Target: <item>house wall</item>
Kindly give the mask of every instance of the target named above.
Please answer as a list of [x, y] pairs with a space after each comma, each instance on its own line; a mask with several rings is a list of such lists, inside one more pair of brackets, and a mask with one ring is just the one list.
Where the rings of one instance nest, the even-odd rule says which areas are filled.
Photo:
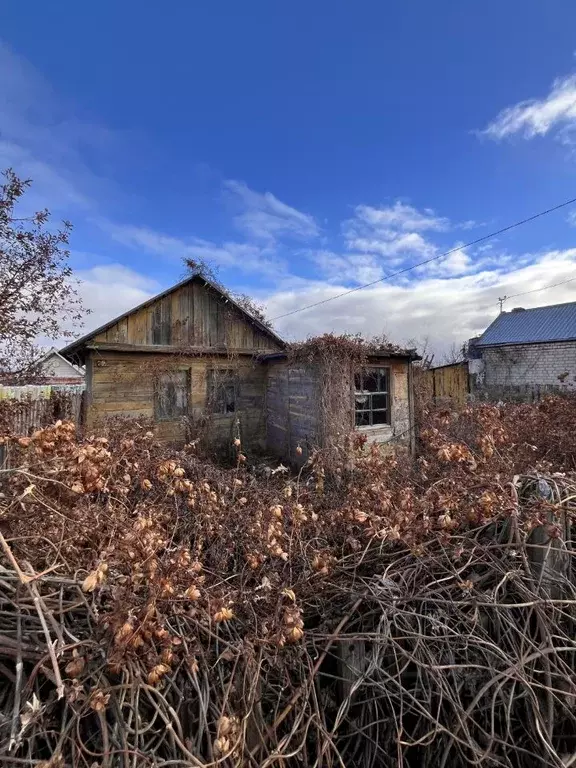
[[[155, 432], [160, 439], [170, 443], [182, 443], [197, 436], [208, 436], [211, 444], [229, 446], [235, 434], [235, 421], [239, 419], [242, 442], [247, 449], [264, 449], [266, 432], [264, 407], [266, 380], [266, 368], [249, 357], [236, 358], [150, 353], [152, 354], [94, 350], [90, 352], [87, 366], [87, 383], [86, 424], [92, 426], [113, 417], [144, 417], [154, 420], [154, 381], [157, 374], [177, 370], [189, 371], [190, 390], [189, 397], [191, 430], [188, 435], [183, 419], [155, 422]], [[210, 368], [233, 369], [238, 377], [237, 412], [230, 414], [206, 414], [207, 402], [207, 373]]]
[[372, 365], [390, 368], [391, 404], [391, 411], [390, 424], [359, 428], [359, 432], [365, 433], [369, 442], [385, 443], [392, 442], [396, 444], [410, 445], [411, 439], [410, 429], [411, 415], [411, 400], [409, 372], [409, 361], [390, 358], [380, 360]]
[[66, 383], [81, 383], [84, 377], [71, 365], [57, 355], [52, 355], [45, 360], [41, 367], [43, 375], [52, 379], [62, 379], [71, 380]]
[[[268, 364], [266, 407], [267, 437], [267, 449], [272, 453], [296, 464], [305, 462], [312, 448], [319, 446], [322, 431], [320, 400], [320, 390], [323, 374], [321, 369], [313, 365], [295, 365], [285, 361], [273, 361]], [[370, 442], [401, 444], [411, 446], [411, 423], [412, 419], [409, 368], [408, 360], [382, 359], [373, 365], [390, 368], [390, 395], [391, 411], [390, 424], [359, 428]], [[341, 385], [345, 390], [350, 401], [349, 430], [354, 429], [354, 401], [351, 381], [349, 377], [341, 381]], [[298, 444], [302, 449], [302, 454], [296, 454]]]
[[[275, 361], [267, 363], [266, 418], [267, 429], [266, 434], [267, 450], [273, 454], [293, 463], [302, 463], [306, 461], [312, 448], [317, 445], [318, 439], [317, 379], [318, 375], [317, 369], [312, 366], [294, 365], [285, 361]], [[298, 446], [302, 447], [302, 454], [295, 453]]]
[[483, 380], [482, 385], [487, 390], [500, 387], [510, 387], [543, 386], [567, 389], [574, 388], [576, 381], [576, 342], [553, 342], [547, 343], [520, 345], [510, 345], [499, 347], [483, 348], [481, 352], [484, 363]]
[[150, 305], [138, 310], [123, 318], [93, 339], [94, 345], [103, 344], [161, 345], [178, 347], [221, 348], [262, 352], [278, 350], [279, 346], [266, 334], [253, 325], [235, 308], [199, 282], [190, 282]]

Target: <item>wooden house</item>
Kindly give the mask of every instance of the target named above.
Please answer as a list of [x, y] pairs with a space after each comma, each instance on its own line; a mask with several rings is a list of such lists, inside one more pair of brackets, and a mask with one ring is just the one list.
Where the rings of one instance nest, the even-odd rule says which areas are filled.
[[84, 366], [86, 389], [84, 419], [89, 429], [111, 417], [146, 417], [154, 421], [158, 438], [177, 444], [199, 437], [207, 437], [212, 444], [229, 446], [237, 436], [246, 450], [267, 452], [296, 464], [303, 462], [315, 446], [327, 446], [355, 427], [373, 441], [411, 446], [413, 437], [411, 362], [417, 358], [411, 350], [385, 349], [371, 357], [362, 370], [346, 370], [335, 376], [319, 364], [296, 362], [286, 349], [286, 344], [270, 328], [242, 308], [217, 286], [196, 274], [65, 347], [60, 353], [70, 362]]
[[88, 334], [60, 351], [66, 359], [85, 366], [86, 395], [85, 422], [89, 427], [112, 416], [132, 417], [143, 416], [154, 420], [158, 436], [168, 442], [181, 443], [203, 428], [208, 429], [213, 442], [229, 443], [240, 428], [243, 444], [252, 449], [264, 449], [266, 442], [265, 402], [267, 369], [258, 362], [259, 356], [284, 349], [285, 343], [264, 324], [244, 310], [218, 287], [196, 274]]

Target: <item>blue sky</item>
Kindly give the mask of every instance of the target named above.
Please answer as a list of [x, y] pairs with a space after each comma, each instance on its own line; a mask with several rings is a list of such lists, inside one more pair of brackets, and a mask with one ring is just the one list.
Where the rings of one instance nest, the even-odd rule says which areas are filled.
[[[100, 2], [96, 6], [61, 0], [56, 4], [5, 3], [0, 14], [0, 166], [10, 165], [35, 181], [29, 204], [73, 221], [72, 256], [91, 315], [85, 329], [90, 329], [183, 277], [182, 256], [211, 259], [226, 286], [255, 295], [274, 317], [385, 275], [473, 239], [576, 194], [576, 5], [568, 0], [547, 4], [538, 0], [476, 3], [418, 0], [405, 3], [317, 1], [283, 4], [263, 1], [194, 3]], [[478, 247], [465, 249], [393, 280], [278, 321], [276, 329], [291, 339], [325, 331], [387, 333], [397, 341], [428, 337], [438, 351], [483, 330], [497, 312], [497, 298], [576, 277], [576, 219], [566, 209]], [[521, 298], [523, 307], [576, 300], [576, 282]]]

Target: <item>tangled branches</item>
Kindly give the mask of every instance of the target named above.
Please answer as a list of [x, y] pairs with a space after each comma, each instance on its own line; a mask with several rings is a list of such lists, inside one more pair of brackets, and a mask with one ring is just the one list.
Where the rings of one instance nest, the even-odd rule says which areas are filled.
[[[575, 455], [535, 427], [568, 422], [572, 403], [554, 398], [520, 423], [512, 409], [483, 405], [458, 413], [429, 412], [419, 460], [384, 455], [355, 436], [353, 452], [337, 463], [318, 452], [300, 477], [290, 477], [279, 468], [263, 479], [249, 472], [238, 444], [238, 466], [223, 470], [187, 451], [169, 453], [138, 425], [80, 439], [71, 423], [61, 421], [26, 438], [5, 438], [10, 465], [0, 476], [0, 617], [0, 663], [5, 680], [0, 689], [0, 752], [4, 764], [58, 766], [310, 766], [563, 765], [574, 752], [574, 595], [569, 526], [576, 484], [568, 475], [552, 475], [549, 468], [568, 469]], [[513, 483], [519, 465], [535, 470]]]

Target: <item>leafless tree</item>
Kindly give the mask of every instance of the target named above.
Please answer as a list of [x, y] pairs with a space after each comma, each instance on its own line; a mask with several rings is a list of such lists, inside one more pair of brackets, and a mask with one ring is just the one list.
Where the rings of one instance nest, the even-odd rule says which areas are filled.
[[416, 338], [416, 337], [409, 339], [406, 343], [407, 348], [411, 349], [415, 349], [422, 359], [419, 364], [419, 367], [423, 369], [427, 369], [432, 367], [435, 355], [431, 348], [431, 341], [429, 336], [425, 335], [424, 337]]
[[84, 312], [77, 290], [77, 283], [68, 262], [69, 256], [68, 246], [71, 223], [63, 222], [61, 229], [50, 228], [50, 213], [46, 209], [28, 217], [19, 217], [17, 208], [31, 181], [20, 179], [11, 168], [3, 173], [5, 181], [0, 187], [0, 380], [6, 383], [30, 383], [38, 380], [40, 373], [38, 364], [42, 351], [38, 344], [40, 337], [53, 340], [74, 335], [68, 326], [72, 323], [76, 330], [81, 325]]
[[442, 360], [445, 365], [461, 363], [467, 359], [468, 355], [468, 345], [466, 342], [459, 345], [453, 342], [449, 349], [444, 354]]

